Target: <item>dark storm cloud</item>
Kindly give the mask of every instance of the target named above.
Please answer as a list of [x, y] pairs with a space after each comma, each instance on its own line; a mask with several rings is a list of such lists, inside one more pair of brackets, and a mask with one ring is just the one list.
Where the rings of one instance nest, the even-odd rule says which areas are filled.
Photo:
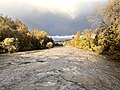
[[[77, 18], [72, 19], [66, 16], [65, 16], [58, 14], [54, 14], [50, 12], [44, 13], [40, 13], [39, 11], [35, 11], [36, 10], [32, 11], [33, 12], [27, 14], [20, 17], [21, 20], [29, 26], [30, 30], [34, 30], [32, 29], [37, 28], [40, 30], [43, 29], [47, 32], [48, 32], [49, 35], [69, 35], [74, 34], [78, 31], [82, 31], [83, 29], [90, 28], [91, 24], [88, 22], [87, 18], [88, 14], [86, 15], [81, 15], [81, 14], [76, 17]], [[90, 13], [89, 14], [90, 16]]]
[[[75, 8], [77, 8], [77, 12], [71, 13], [73, 12], [66, 11], [67, 13], [65, 14], [63, 9], [63, 13], [58, 13], [57, 11], [53, 12], [55, 11], [44, 10], [44, 8], [37, 8], [30, 5], [30, 4], [18, 2], [16, 0], [12, 0], [14, 1], [12, 3], [11, 0], [7, 0], [10, 2], [8, 3], [6, 3], [6, 2], [1, 5], [1, 2], [0, 5], [0, 13], [7, 15], [15, 19], [16, 18], [20, 19], [23, 22], [28, 26], [30, 30], [34, 30], [32, 29], [37, 28], [40, 30], [43, 29], [50, 35], [70, 35], [74, 34], [78, 31], [82, 31], [87, 28], [90, 28], [91, 26], [87, 19], [88, 16], [95, 15], [95, 9], [94, 3], [91, 2], [90, 4], [88, 3], [87, 2], [85, 6], [83, 6], [83, 8], [79, 2]], [[98, 5], [103, 6], [103, 2], [100, 2], [100, 1], [96, 3], [100, 3], [100, 4]], [[82, 9], [80, 8], [82, 7]], [[67, 14], [68, 13], [70, 14]]]

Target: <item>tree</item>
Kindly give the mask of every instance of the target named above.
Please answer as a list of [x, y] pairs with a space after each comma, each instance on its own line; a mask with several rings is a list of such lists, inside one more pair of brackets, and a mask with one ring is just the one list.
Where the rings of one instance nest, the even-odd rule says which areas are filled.
[[26, 33], [30, 32], [28, 31], [28, 27], [20, 21], [21, 20], [16, 19], [15, 23], [17, 27], [17, 30], [21, 31], [25, 33]]
[[[16, 21], [14, 21], [10, 18], [4, 16], [0, 16], [0, 53], [3, 52], [8, 52], [23, 51], [30, 50], [41, 49], [45, 48], [52, 47], [54, 46], [54, 42], [52, 38], [47, 37], [47, 33], [46, 32], [42, 30], [43, 31], [39, 31], [36, 29], [34, 29], [33, 32], [29, 32], [28, 29], [28, 27], [19, 20], [17, 18]], [[49, 43], [50, 42], [52, 43]]]
[[105, 8], [103, 9], [102, 14], [103, 15], [99, 15], [99, 19], [101, 23], [99, 28], [97, 32], [97, 34], [95, 40], [96, 45], [101, 46], [102, 50], [101, 51], [103, 52], [100, 52], [106, 54], [111, 55], [115, 54], [117, 53], [115, 52], [120, 53], [120, 0], [109, 0]]

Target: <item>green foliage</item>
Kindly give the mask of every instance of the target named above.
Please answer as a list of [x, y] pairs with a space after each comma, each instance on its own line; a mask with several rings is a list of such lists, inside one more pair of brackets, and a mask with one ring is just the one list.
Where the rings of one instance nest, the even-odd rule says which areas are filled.
[[[0, 52], [11, 52], [20, 51], [33, 50], [38, 49], [49, 48], [45, 46], [48, 42], [52, 42], [54, 46], [54, 42], [51, 38], [47, 37], [47, 33], [46, 32], [42, 30], [43, 31], [40, 31], [36, 29], [33, 30], [33, 32], [29, 32], [28, 29], [28, 27], [19, 20], [17, 19], [14, 21], [10, 18], [2, 16], [0, 16]], [[16, 40], [17, 38], [19, 42], [19, 46], [15, 46], [17, 45], [15, 43], [18, 41]]]
[[104, 21], [106, 17], [106, 21], [103, 22], [105, 23], [101, 25], [97, 32], [97, 34], [95, 40], [96, 45], [101, 46], [102, 50], [102, 52], [100, 53], [111, 55], [109, 56], [114, 56], [115, 54], [120, 53], [120, 1], [118, 0], [111, 0], [111, 2], [110, 0], [104, 9], [103, 12], [104, 17], [101, 18], [103, 19]]
[[43, 31], [40, 31], [36, 29], [34, 29], [32, 33], [32, 35], [36, 38], [39, 43], [39, 48], [43, 49], [44, 48], [49, 48], [47, 47], [46, 46], [48, 42], [52, 42], [54, 47], [54, 42], [52, 38], [47, 37], [47, 33], [46, 32], [42, 30]]
[[3, 41], [3, 38], [0, 34], [0, 42]]
[[47, 33], [46, 32], [42, 30], [43, 31], [39, 31], [39, 30], [35, 28], [32, 33], [33, 37], [34, 35], [38, 40], [45, 39], [43, 38], [47, 37]]
[[20, 31], [25, 32], [23, 33], [28, 33], [29, 31], [28, 32], [28, 27], [19, 20], [17, 18], [15, 22], [17, 30]]
[[65, 44], [67, 45], [71, 45], [78, 48], [89, 50], [95, 51], [101, 54], [106, 54], [110, 56], [111, 58], [118, 59], [120, 58], [120, 0], [109, 0], [108, 3], [104, 9], [100, 11], [99, 9], [98, 13], [98, 17], [100, 18], [95, 17], [91, 17], [89, 18], [93, 20], [89, 20], [95, 24], [97, 21], [100, 25], [95, 33], [92, 33], [92, 32], [88, 30], [83, 32], [82, 38], [81, 36], [80, 38], [80, 33], [77, 33], [75, 38], [74, 38], [70, 41]]
[[9, 53], [18, 51], [19, 47], [19, 42], [17, 38], [7, 38], [2, 41], [4, 42], [1, 42], [1, 48], [2, 48], [6, 51], [4, 52], [9, 52]]
[[52, 48], [54, 46], [52, 42], [48, 42], [46, 45], [47, 48]]
[[71, 46], [82, 49], [94, 51], [97, 51], [98, 48], [97, 47], [95, 44], [92, 36], [94, 36], [95, 33], [89, 30], [85, 30], [83, 33], [83, 35], [80, 35], [80, 32], [77, 32], [76, 37], [69, 41], [64, 44], [70, 46]]
[[6, 15], [6, 17], [4, 16], [0, 16], [0, 29], [4, 30], [11, 29], [16, 30], [16, 25], [14, 21], [10, 18], [9, 19]]
[[48, 42], [49, 42], [53, 43], [53, 44], [52, 48], [54, 45], [54, 43], [53, 39], [48, 37], [46, 37], [40, 41], [41, 47], [42, 48], [49, 48], [46, 46]]

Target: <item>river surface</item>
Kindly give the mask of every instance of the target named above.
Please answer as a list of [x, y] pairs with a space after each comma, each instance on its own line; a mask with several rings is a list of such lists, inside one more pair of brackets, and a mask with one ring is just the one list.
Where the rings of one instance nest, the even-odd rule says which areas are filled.
[[43, 50], [30, 51], [13, 53], [14, 54], [4, 54], [0, 55], [0, 90], [120, 90], [120, 62], [116, 61], [107, 60], [105, 56], [102, 56], [97, 54], [93, 52], [83, 50], [74, 48], [72, 47], [55, 47], [55, 48]]

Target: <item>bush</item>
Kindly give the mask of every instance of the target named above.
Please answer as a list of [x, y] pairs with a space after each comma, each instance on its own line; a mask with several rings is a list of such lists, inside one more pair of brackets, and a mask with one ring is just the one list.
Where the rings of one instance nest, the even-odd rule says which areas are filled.
[[47, 47], [46, 46], [48, 42], [52, 42], [53, 44], [53, 48], [54, 46], [54, 42], [52, 38], [46, 37], [44, 39], [40, 40], [40, 44], [42, 49], [49, 48]]
[[19, 20], [17, 18], [15, 21], [16, 28], [17, 30], [22, 32], [26, 33], [30, 32], [28, 30], [28, 27]]
[[[89, 50], [95, 51], [101, 54], [105, 54], [110, 56], [108, 57], [113, 57], [115, 59], [119, 59], [120, 57], [120, 14], [119, 16], [120, 12], [120, 0], [109, 0], [105, 8], [103, 8], [103, 10], [98, 12], [99, 19], [98, 17], [91, 17], [92, 20], [91, 21], [95, 23], [98, 22], [100, 25], [97, 30], [96, 33], [91, 33], [91, 31], [84, 31], [82, 37], [80, 37], [80, 33], [77, 33], [75, 38], [74, 38], [70, 41], [66, 43], [69, 45], [71, 45], [75, 47], [84, 49]], [[91, 36], [95, 36], [95, 38], [93, 37]]]
[[68, 42], [67, 41], [65, 45], [72, 46], [78, 48], [87, 50], [96, 51], [97, 49], [97, 48], [94, 42], [93, 37], [93, 36], [95, 33], [89, 30], [85, 30], [83, 33], [83, 35], [80, 35], [80, 32], [77, 32], [76, 37], [71, 40]]
[[42, 30], [43, 31], [39, 31], [39, 30], [35, 28], [32, 32], [31, 34], [36, 37], [37, 40], [40, 40], [45, 38], [46, 36], [47, 38], [47, 33], [46, 32]]
[[0, 34], [0, 42], [4, 40], [2, 36]]
[[110, 57], [113, 56], [115, 58], [116, 55], [116, 59], [119, 55], [120, 51], [120, 15], [119, 17], [120, 9], [120, 1], [118, 0], [110, 0], [106, 6], [103, 10], [102, 13], [105, 16], [100, 15], [100, 17], [98, 18], [103, 19], [99, 21], [103, 21], [100, 23], [102, 23], [97, 31], [97, 34], [95, 40], [95, 44], [100, 47], [101, 47], [102, 50], [101, 51], [102, 54], [106, 54], [110, 56]]
[[52, 38], [47, 37], [47, 33], [44, 31], [39, 31], [38, 29], [34, 29], [32, 33], [30, 34], [34, 35], [32, 36], [36, 38], [39, 43], [38, 44], [39, 48], [42, 49], [49, 48], [47, 47], [46, 46], [48, 42], [52, 42], [54, 47], [54, 42]]
[[[47, 37], [47, 33], [46, 32], [42, 30], [43, 31], [40, 31], [36, 29], [35, 29], [31, 32], [28, 31], [28, 27], [23, 23], [19, 20], [17, 19], [14, 21], [10, 18], [2, 16], [0, 16], [0, 52], [5, 52], [3, 51], [8, 52], [22, 51], [31, 50], [40, 49], [49, 48], [47, 47], [46, 46], [48, 42], [52, 42], [54, 47], [54, 40], [53, 42], [52, 38]], [[48, 45], [49, 47], [49, 44]]]
[[1, 48], [3, 48], [5, 51], [10, 53], [15, 52], [19, 50], [19, 42], [17, 38], [7, 38], [5, 39], [4, 39], [2, 43]]
[[48, 42], [46, 45], [46, 48], [52, 48], [53, 47], [53, 43], [52, 42]]

